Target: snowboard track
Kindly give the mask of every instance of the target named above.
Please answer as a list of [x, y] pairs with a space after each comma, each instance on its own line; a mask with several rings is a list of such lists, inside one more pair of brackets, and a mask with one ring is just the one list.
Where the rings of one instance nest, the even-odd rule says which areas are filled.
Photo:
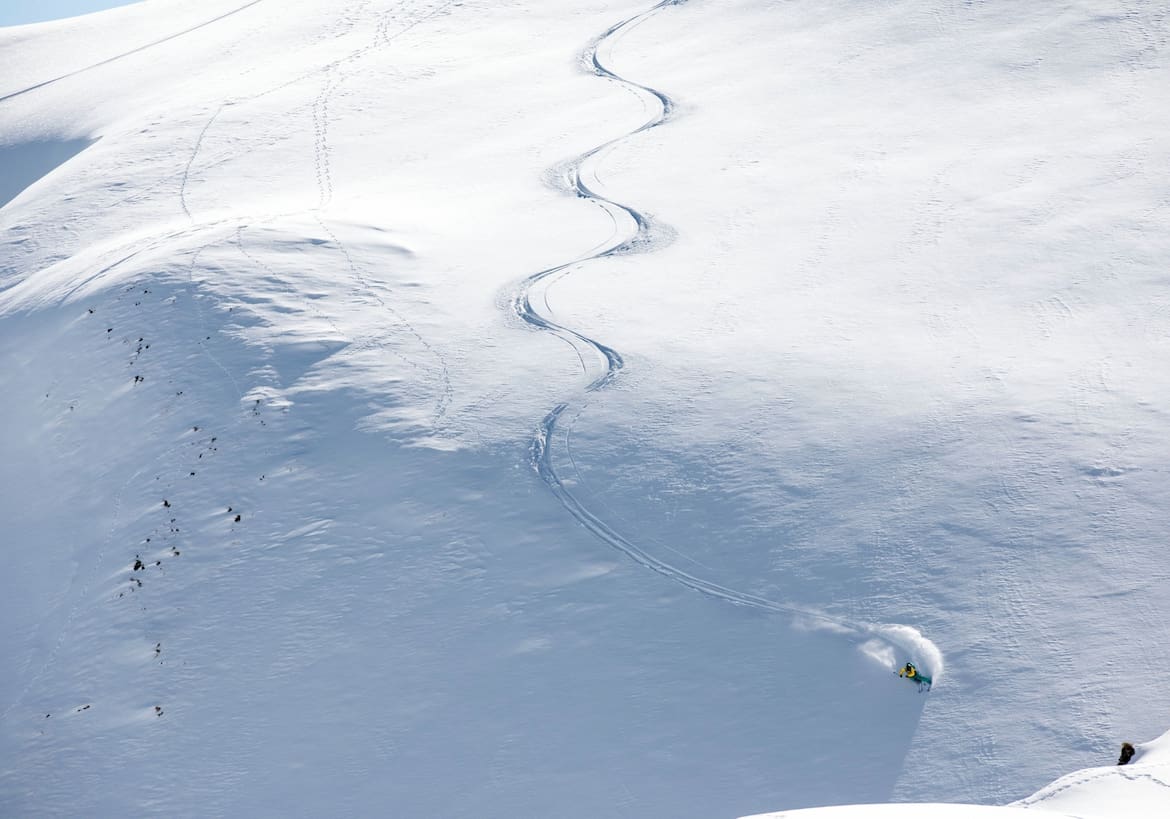
[[689, 589], [732, 604], [766, 612], [790, 615], [801, 626], [832, 631], [862, 642], [876, 639], [891, 645], [932, 673], [936, 680], [942, 673], [942, 655], [934, 644], [910, 626], [862, 622], [831, 615], [797, 604], [777, 601], [725, 586], [687, 571], [637, 545], [583, 503], [564, 482], [553, 457], [554, 442], [560, 432], [567, 452], [573, 424], [586, 408], [590, 396], [611, 386], [624, 367], [624, 359], [616, 349], [556, 321], [546, 299], [547, 287], [591, 261], [655, 250], [669, 240], [670, 231], [633, 207], [600, 194], [595, 168], [611, 148], [669, 121], [676, 108], [674, 102], [665, 92], [628, 80], [607, 67], [599, 51], [611, 41], [667, 7], [681, 5], [687, 0], [662, 0], [650, 8], [614, 24], [595, 39], [582, 56], [582, 65], [587, 71], [628, 89], [656, 112], [639, 127], [591, 149], [547, 172], [563, 189], [604, 209], [614, 221], [614, 235], [591, 251], [573, 260], [535, 273], [522, 280], [512, 297], [511, 306], [517, 317], [531, 328], [553, 334], [574, 349], [585, 373], [590, 378], [578, 400], [560, 402], [540, 421], [530, 449], [530, 465], [574, 519], [600, 540], [643, 567]]

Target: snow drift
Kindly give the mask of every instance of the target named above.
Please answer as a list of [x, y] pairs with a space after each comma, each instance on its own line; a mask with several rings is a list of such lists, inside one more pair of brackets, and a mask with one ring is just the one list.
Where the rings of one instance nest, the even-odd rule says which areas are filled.
[[996, 819], [1000, 817], [1061, 817], [1083, 819], [1110, 819], [1121, 816], [1158, 816], [1165, 812], [1170, 786], [1170, 732], [1153, 741], [1137, 746], [1138, 752], [1128, 765], [1091, 768], [1066, 775], [1031, 796], [1003, 807], [945, 804], [903, 804], [830, 807], [763, 814], [743, 819], [860, 819], [881, 819], [885, 817], [938, 817], [942, 819]]

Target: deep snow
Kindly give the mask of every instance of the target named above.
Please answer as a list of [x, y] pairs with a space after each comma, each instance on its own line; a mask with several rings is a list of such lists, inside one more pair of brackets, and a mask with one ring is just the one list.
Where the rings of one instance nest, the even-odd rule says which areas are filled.
[[[1166, 15], [1147, 4], [1088, 0], [1073, 6], [946, 3], [598, 2], [156, 2], [0, 34], [0, 192], [0, 453], [5, 677], [0, 682], [0, 806], [18, 815], [136, 813], [708, 816], [847, 802], [1011, 802], [1069, 769], [1108, 762], [1120, 740], [1162, 730], [1168, 703], [1165, 433], [1170, 122]], [[939, 678], [928, 696], [890, 673], [910, 655]]]

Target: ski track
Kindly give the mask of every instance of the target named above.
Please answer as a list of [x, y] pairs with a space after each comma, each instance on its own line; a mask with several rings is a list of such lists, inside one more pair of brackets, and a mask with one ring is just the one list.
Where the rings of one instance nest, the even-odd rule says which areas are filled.
[[[911, 626], [869, 623], [829, 615], [797, 604], [777, 601], [722, 585], [687, 571], [653, 554], [631, 541], [589, 508], [564, 484], [553, 458], [553, 447], [559, 433], [567, 450], [573, 422], [584, 412], [590, 395], [602, 391], [615, 381], [625, 364], [619, 352], [601, 342], [555, 321], [547, 301], [547, 288], [585, 263], [621, 255], [653, 251], [670, 233], [635, 208], [602, 195], [596, 169], [606, 154], [617, 145], [667, 122], [675, 109], [673, 99], [659, 90], [626, 79], [607, 67], [599, 52], [622, 35], [669, 6], [681, 5], [687, 0], [663, 0], [647, 10], [616, 23], [598, 36], [583, 54], [583, 66], [592, 73], [626, 88], [651, 105], [655, 113], [639, 127], [593, 148], [548, 173], [564, 181], [569, 192], [604, 209], [614, 221], [615, 233], [603, 244], [575, 260], [536, 272], [523, 280], [511, 300], [512, 309], [521, 321], [533, 328], [553, 334], [573, 347], [589, 380], [579, 401], [558, 403], [541, 421], [530, 449], [530, 465], [574, 519], [602, 541], [640, 565], [680, 585], [724, 602], [772, 613], [790, 615], [802, 626], [833, 631], [862, 641], [876, 638], [901, 650], [938, 680], [944, 670], [941, 651]], [[577, 405], [569, 423], [559, 424], [573, 404]], [[543, 289], [537, 294], [546, 311], [534, 307], [534, 290]]]
[[[198, 135], [181, 177], [179, 195], [181, 208], [190, 221], [195, 222], [187, 201], [187, 193], [191, 171], [210, 129], [226, 107], [258, 99], [275, 91], [319, 75], [325, 75], [322, 85], [311, 105], [314, 132], [313, 147], [314, 176], [317, 189], [317, 205], [304, 212], [310, 213], [345, 261], [346, 266], [368, 296], [389, 314], [437, 362], [433, 369], [424, 366], [402, 352], [379, 341], [369, 342], [385, 351], [390, 351], [409, 366], [429, 377], [432, 371], [437, 371], [439, 397], [429, 419], [432, 428], [436, 428], [447, 414], [454, 401], [454, 391], [446, 359], [405, 317], [379, 294], [356, 262], [348, 248], [328, 224], [325, 213], [334, 196], [329, 129], [331, 118], [329, 107], [333, 95], [346, 79], [344, 67], [357, 62], [376, 50], [390, 46], [398, 37], [455, 6], [458, 0], [449, 0], [427, 6], [395, 31], [396, 10], [379, 13], [371, 41], [340, 58], [271, 89], [247, 97], [226, 99], [208, 119]], [[362, 0], [343, 14], [342, 23], [345, 29], [339, 37], [353, 30], [360, 15], [370, 4], [370, 0]], [[246, 220], [240, 227], [249, 226]]]
[[[665, 0], [616, 24], [597, 37], [582, 56], [587, 71], [621, 86], [647, 103], [655, 113], [639, 127], [580, 154], [557, 173], [569, 191], [603, 209], [613, 221], [611, 237], [578, 259], [534, 273], [524, 280], [512, 300], [512, 309], [525, 324], [561, 339], [573, 349], [586, 376], [592, 375], [572, 413], [573, 422], [587, 409], [589, 395], [607, 388], [625, 367], [619, 351], [555, 321], [547, 299], [547, 288], [585, 263], [610, 257], [654, 250], [668, 234], [641, 211], [602, 195], [596, 169], [609, 151], [629, 139], [668, 122], [675, 106], [669, 95], [626, 79], [607, 67], [598, 51], [668, 6], [680, 5], [686, 0]], [[569, 513], [596, 537], [643, 567], [685, 587], [725, 602], [762, 611], [789, 615], [804, 623], [861, 638], [877, 637], [908, 652], [937, 678], [942, 672], [942, 658], [936, 647], [910, 627], [857, 622], [730, 588], [684, 570], [636, 545], [584, 504], [565, 485], [553, 460], [553, 443], [560, 433], [567, 448], [573, 423], [557, 426], [574, 401], [558, 403], [541, 421], [530, 449], [530, 464]], [[312, 106], [315, 133], [314, 158], [319, 201], [310, 211], [329, 237], [364, 290], [390, 314], [437, 360], [443, 392], [430, 419], [437, 425], [453, 402], [453, 391], [445, 360], [408, 322], [373, 289], [347, 248], [323, 219], [334, 194], [328, 136], [330, 99], [346, 78], [342, 69], [456, 4], [452, 1], [433, 5], [397, 31], [392, 31], [393, 11], [380, 15], [372, 41], [341, 59], [279, 85], [279, 89], [324, 73], [324, 83]], [[246, 257], [240, 235], [250, 221], [231, 218], [199, 223], [186, 201], [190, 175], [207, 135], [225, 107], [272, 93], [276, 88], [246, 98], [225, 100], [204, 123], [181, 175], [178, 194], [182, 211], [192, 225], [184, 230], [169, 229], [122, 246], [121, 251], [134, 249], [86, 279], [89, 284], [147, 251], [233, 223], [237, 246]], [[94, 572], [90, 572], [75, 598], [54, 647], [29, 680], [23, 691], [5, 710], [5, 717], [25, 697], [56, 657], [91, 587]], [[257, 0], [186, 30], [93, 65], [0, 98], [2, 102], [171, 40], [240, 12], [262, 1]], [[95, 559], [100, 567], [119, 520], [122, 494], [141, 473], [140, 469], [121, 485], [115, 497], [116, 510], [111, 528]], [[197, 289], [192, 269], [206, 244], [194, 253], [187, 271], [190, 284]], [[227, 369], [204, 348], [241, 395], [241, 386]], [[542, 311], [533, 306], [533, 293], [538, 287]], [[75, 295], [84, 284], [78, 284], [66, 297]], [[682, 552], [663, 546], [690, 561]]]
[[[449, 0], [431, 7], [391, 34], [391, 26], [394, 16], [392, 11], [379, 16], [372, 41], [343, 58], [325, 67], [325, 82], [312, 107], [315, 133], [314, 152], [319, 200], [313, 216], [344, 258], [351, 273], [370, 297], [395, 319], [436, 362], [440, 384], [440, 394], [430, 418], [432, 428], [437, 427], [447, 413], [454, 400], [454, 392], [447, 363], [444, 356], [410, 323], [402, 313], [390, 305], [375, 289], [356, 263], [349, 250], [327, 223], [323, 215], [333, 197], [333, 179], [331, 169], [331, 151], [328, 134], [330, 120], [329, 103], [336, 89], [347, 79], [341, 71], [342, 66], [358, 61], [376, 49], [388, 47], [396, 39], [422, 23], [442, 13], [454, 5], [458, 0]], [[407, 364], [425, 374], [428, 369], [401, 352], [394, 350], [395, 354]], [[368, 0], [357, 7], [358, 12], [368, 4]], [[380, 348], [386, 349], [380, 342], [376, 342]]]
[[[1030, 807], [1041, 804], [1070, 789], [1110, 777], [1119, 777], [1129, 781], [1146, 780], [1157, 786], [1170, 789], [1170, 783], [1151, 773], [1145, 772], [1138, 772], [1115, 766], [1113, 767], [1096, 769], [1089, 773], [1083, 772], [1066, 777], [1030, 796], [1012, 803], [1011, 806]], [[1165, 768], [1164, 763], [1152, 767]]]
[[195, 144], [182, 173], [179, 191], [179, 197], [181, 208], [188, 220], [194, 222], [194, 218], [187, 202], [186, 193], [188, 186], [191, 169], [198, 155], [204, 139], [207, 133], [229, 102], [226, 102], [220, 105], [204, 125], [196, 140]]
[[[146, 237], [137, 237], [106, 252], [116, 258], [71, 287], [62, 297], [65, 302], [77, 296], [86, 285], [96, 285], [102, 277], [129, 263], [145, 253], [225, 227], [234, 228], [235, 244], [244, 257], [257, 261], [243, 246], [242, 232], [249, 227], [249, 220], [239, 216], [199, 222], [192, 212], [187, 199], [190, 175], [208, 133], [226, 107], [258, 98], [324, 72], [326, 82], [312, 105], [316, 134], [314, 149], [319, 202], [310, 211], [344, 256], [350, 269], [369, 295], [406, 327], [421, 345], [439, 360], [444, 388], [431, 422], [435, 424], [442, 419], [454, 397], [445, 361], [400, 314], [376, 293], [343, 244], [321, 217], [334, 192], [329, 168], [327, 132], [329, 98], [345, 78], [337, 76], [339, 67], [360, 58], [455, 5], [456, 0], [431, 6], [396, 32], [392, 30], [393, 11], [380, 15], [371, 43], [334, 62], [250, 97], [229, 99], [220, 104], [203, 125], [181, 173], [178, 186], [178, 200], [189, 225], [183, 228], [168, 227]], [[90, 591], [101, 579], [99, 573], [112, 546], [120, 520], [123, 497], [128, 487], [147, 470], [143, 466], [118, 487], [114, 500], [114, 512], [110, 528], [84, 568], [77, 571], [69, 589], [69, 610], [48, 654], [34, 667], [20, 693], [5, 707], [0, 718], [7, 720], [14, 709], [22, 704], [59, 655], [81, 611], [95, 602]], [[256, 1], [195, 27], [70, 74], [1, 98], [0, 102], [113, 61], [214, 23], [260, 2]], [[199, 305], [199, 285], [194, 276], [199, 256], [218, 241], [213, 238], [195, 249], [186, 268], [186, 277], [204, 335], [212, 332]], [[231, 372], [201, 340], [200, 349], [227, 378], [241, 401], [247, 392]], [[163, 461], [186, 447], [186, 442], [169, 447], [163, 454]], [[303, 210], [270, 215], [266, 219], [278, 219], [307, 212]], [[422, 367], [397, 350], [391, 351], [415, 368]], [[357, 5], [359, 11], [370, 4], [365, 0]], [[342, 335], [335, 323], [327, 318], [333, 329]], [[373, 342], [385, 351], [384, 343]], [[351, 28], [356, 21], [346, 18]]]
[[264, 1], [262, 0], [252, 0], [247, 3], [228, 12], [184, 30], [93, 64], [8, 94], [0, 97], [0, 103], [6, 101], [109, 64], [186, 35], [237, 14]]

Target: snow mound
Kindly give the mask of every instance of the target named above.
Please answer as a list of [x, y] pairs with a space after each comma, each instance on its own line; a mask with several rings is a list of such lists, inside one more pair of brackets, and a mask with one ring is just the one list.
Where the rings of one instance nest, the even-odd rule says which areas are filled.
[[1133, 760], [1126, 766], [1113, 765], [1086, 769], [1066, 775], [1032, 795], [1012, 804], [1016, 806], [1071, 813], [1083, 819], [1109, 819], [1120, 816], [1149, 817], [1170, 815], [1170, 730], [1157, 739], [1137, 746]]
[[1089, 768], [1066, 775], [1026, 798], [1002, 807], [936, 803], [835, 806], [760, 814], [741, 819], [884, 819], [888, 817], [954, 819], [975, 819], [1022, 816], [1029, 810], [1032, 815], [1075, 817], [1079, 819], [1113, 819], [1117, 817], [1150, 817], [1170, 815], [1170, 731], [1153, 741], [1136, 746], [1137, 752], [1130, 764]]
[[1005, 819], [1015, 817], [1036, 816], [1018, 808], [936, 803], [924, 804], [886, 804], [842, 806], [808, 809], [762, 814], [741, 819]]

